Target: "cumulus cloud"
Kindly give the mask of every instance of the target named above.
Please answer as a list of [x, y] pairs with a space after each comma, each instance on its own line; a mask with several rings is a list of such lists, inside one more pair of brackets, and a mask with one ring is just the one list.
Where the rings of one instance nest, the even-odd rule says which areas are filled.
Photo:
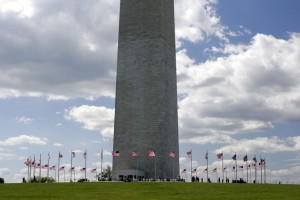
[[74, 107], [66, 111], [65, 118], [68, 120], [73, 120], [79, 123], [83, 124], [83, 128], [94, 131], [100, 131], [101, 135], [105, 137], [112, 137], [113, 135], [113, 127], [114, 113], [114, 109], [110, 109], [105, 107], [90, 106], [86, 105], [83, 105], [79, 107]]
[[[186, 55], [186, 50], [182, 50], [177, 53], [179, 104], [180, 131], [182, 140], [189, 139], [191, 142], [193, 137], [204, 136], [212, 137], [213, 142], [216, 135], [220, 135], [227, 141], [232, 140], [226, 136], [241, 133], [245, 133], [265, 130], [274, 128], [274, 122], [292, 122], [300, 119], [300, 93], [300, 82], [298, 78], [300, 74], [300, 70], [298, 64], [300, 61], [300, 35], [296, 33], [292, 33], [288, 39], [278, 39], [270, 35], [258, 34], [253, 37], [251, 43], [238, 49], [238, 51], [214, 60], [209, 60], [203, 63], [198, 63]], [[224, 53], [228, 52], [225, 46]]]
[[2, 0], [0, 14], [0, 24], [1, 28], [0, 37], [0, 71], [2, 75], [0, 78], [0, 98], [24, 96], [46, 96], [50, 99], [66, 99], [72, 97], [77, 97], [94, 98], [100, 96], [114, 96], [114, 89], [117, 48], [117, 36], [119, 1], [115, 0], [107, 1], [88, 0], [84, 2], [58, 1], [59, 0], [44, 1], [34, 0], [18, 1]]
[[227, 32], [227, 28], [220, 23], [220, 17], [216, 14], [216, 10], [214, 6], [217, 4], [218, 0], [191, 0], [187, 1], [183, 0], [179, 0], [175, 2], [175, 10], [176, 32], [177, 43], [180, 47], [181, 40], [189, 41], [195, 43], [203, 40], [210, 36], [214, 36], [222, 40], [229, 40], [226, 38]]
[[250, 139], [232, 140], [231, 143], [217, 150], [216, 149], [216, 153], [222, 151], [229, 152], [234, 153], [232, 152], [237, 152], [245, 154], [247, 153], [251, 153], [253, 154], [257, 152], [267, 153], [286, 152], [298, 152], [300, 149], [300, 136], [294, 137], [280, 138], [276, 136], [272, 136], [274, 137], [259, 137], [254, 139]]
[[[41, 1], [37, 0], [1, 0], [0, 23], [1, 28], [0, 37], [0, 80], [0, 98], [27, 96], [34, 97], [47, 96], [49, 100], [66, 100], [70, 98], [82, 97], [92, 99], [102, 96], [114, 97], [117, 51], [119, 0], [87, 0], [83, 2], [52, 0]], [[184, 41], [199, 42], [212, 35], [225, 41], [227, 28], [222, 25], [214, 7], [216, 0], [193, 0], [187, 1], [179, 0], [175, 2], [176, 28], [176, 35], [178, 44]]]
[[47, 138], [42, 138], [30, 135], [22, 135], [15, 137], [11, 137], [3, 141], [0, 141], [0, 146], [13, 146], [26, 144], [39, 145], [46, 145], [47, 143]]

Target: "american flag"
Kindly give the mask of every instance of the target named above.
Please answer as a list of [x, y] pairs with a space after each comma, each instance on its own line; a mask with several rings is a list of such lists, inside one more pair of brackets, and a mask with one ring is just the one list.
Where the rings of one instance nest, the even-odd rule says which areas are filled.
[[186, 169], [184, 169], [180, 172], [182, 173], [186, 173]]
[[192, 150], [187, 152], [187, 155], [190, 159], [192, 156]]
[[205, 157], [206, 161], [208, 158], [208, 152], [206, 152]]
[[65, 169], [65, 166], [63, 166], [59, 168], [59, 171], [61, 171]]
[[59, 158], [63, 158], [63, 153], [62, 155], [59, 151]]
[[174, 158], [175, 156], [175, 155], [174, 151], [171, 151], [169, 155], [170, 158]]
[[86, 150], [83, 154], [83, 158], [86, 159], [87, 159], [87, 152]]
[[75, 152], [71, 152], [72, 156], [72, 158], [75, 158]]
[[223, 155], [223, 153], [218, 153], [217, 155], [218, 159], [222, 159]]
[[30, 166], [31, 160], [27, 159], [24, 163], [26, 166]]
[[137, 157], [138, 156], [136, 151], [132, 151], [131, 154], [132, 157]]
[[113, 158], [114, 157], [119, 157], [120, 155], [119, 151], [112, 151]]
[[231, 158], [234, 160], [236, 160], [236, 154]]
[[217, 172], [217, 168], [215, 168], [214, 167], [213, 172]]
[[74, 167], [73, 167], [69, 169], [70, 173], [72, 171], [74, 171]]
[[48, 165], [44, 165], [43, 164], [42, 169], [47, 169], [48, 167]]
[[253, 159], [254, 162], [257, 162], [256, 155]]
[[195, 169], [191, 172], [194, 173], [198, 172], [197, 171], [197, 169]]
[[51, 166], [53, 167], [50, 167], [50, 170], [55, 170], [55, 166]]
[[244, 162], [247, 162], [248, 160], [247, 154], [246, 154], [243, 159]]
[[207, 167], [205, 170], [204, 168], [204, 172], [207, 173], [208, 171]]
[[155, 152], [156, 151], [153, 150], [149, 151], [149, 157], [155, 157], [156, 155], [155, 156]]
[[226, 172], [226, 167], [224, 167], [222, 171], [222, 172]]
[[91, 169], [90, 172], [92, 173], [96, 173], [97, 172], [97, 168], [93, 169]]
[[251, 165], [249, 165], [248, 164], [247, 169], [250, 169], [251, 167]]
[[235, 171], [235, 167], [234, 168], [233, 166], [232, 171]]
[[80, 171], [82, 172], [86, 171], [86, 168], [81, 168]]
[[243, 166], [239, 166], [239, 169], [243, 170]]
[[34, 165], [34, 168], [39, 168], [40, 167], [40, 163], [38, 163]]

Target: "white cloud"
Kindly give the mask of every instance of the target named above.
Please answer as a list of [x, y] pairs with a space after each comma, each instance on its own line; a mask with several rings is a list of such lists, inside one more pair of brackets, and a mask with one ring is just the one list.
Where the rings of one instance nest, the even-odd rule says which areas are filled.
[[[106, 1], [88, 0], [81, 2], [53, 0], [13, 0], [1, 0], [2, 12], [6, 15], [0, 15], [0, 25], [2, 29], [0, 36], [0, 71], [1, 75], [0, 80], [0, 98], [27, 96], [45, 96], [50, 100], [66, 100], [70, 98], [83, 97], [91, 100], [101, 96], [115, 97], [115, 83], [117, 48], [119, 1], [115, 0]], [[220, 18], [216, 13], [215, 7], [217, 0], [177, 0], [175, 4], [177, 45], [184, 41], [199, 42], [211, 35], [225, 41], [229, 31], [220, 22]]]
[[215, 36], [222, 40], [226, 40], [226, 27], [222, 26], [220, 22], [220, 17], [216, 14], [216, 10], [214, 6], [217, 4], [217, 0], [191, 0], [187, 1], [183, 0], [175, 1], [175, 10], [176, 32], [177, 44], [180, 44], [180, 40], [185, 40], [193, 42], [198, 42], [205, 39], [209, 36]]
[[1, 4], [0, 11], [1, 12], [5, 14], [9, 14], [12, 12], [21, 18], [29, 18], [33, 16], [34, 14], [34, 8], [31, 0], [13, 0], [7, 1], [4, 0], [0, 1]]
[[21, 117], [17, 117], [16, 120], [20, 123], [22, 123], [26, 125], [30, 125], [34, 120], [32, 118], [28, 118], [28, 117], [23, 116]]
[[0, 146], [14, 146], [24, 144], [44, 145], [48, 144], [47, 143], [47, 139], [45, 138], [41, 138], [34, 136], [25, 135], [21, 135], [16, 137], [11, 137], [3, 141], [0, 141]]
[[280, 138], [276, 136], [272, 136], [274, 137], [260, 137], [253, 139], [249, 139], [233, 140], [228, 144], [223, 147], [215, 151], [218, 152], [222, 151], [227, 152], [238, 152], [243, 154], [250, 153], [254, 154], [257, 152], [267, 153], [286, 152], [296, 152], [300, 150], [300, 136], [294, 137]]
[[76, 2], [53, 0], [49, 1], [29, 0], [20, 1], [2, 0], [0, 14], [0, 26], [2, 27], [0, 35], [0, 71], [2, 75], [0, 78], [0, 98], [27, 96], [47, 96], [49, 100], [64, 100], [74, 97], [83, 97], [91, 99], [101, 96], [114, 96], [115, 72], [117, 49], [118, 19], [119, 1], [115, 0], [107, 1], [88, 0], [84, 2]]
[[113, 127], [114, 113], [114, 109], [110, 109], [105, 107], [99, 107], [93, 106], [83, 105], [79, 107], [74, 107], [66, 111], [65, 119], [69, 120], [73, 120], [75, 121], [83, 124], [83, 128], [90, 130], [96, 131], [100, 131], [101, 135], [105, 137], [112, 137], [113, 135]]
[[[215, 60], [209, 60], [204, 63], [197, 64], [196, 62], [187, 56], [186, 50], [181, 50], [177, 54], [179, 105], [179, 125], [182, 141], [188, 140], [192, 142], [194, 138], [210, 135], [213, 142], [218, 134], [226, 141], [230, 141], [229, 135], [240, 133], [260, 131], [274, 128], [274, 122], [292, 122], [300, 119], [300, 82], [299, 80], [300, 70], [297, 63], [300, 63], [300, 35], [294, 32], [287, 40], [279, 39], [269, 35], [257, 34], [248, 45], [235, 52], [230, 52], [225, 49], [225, 53], [229, 53], [229, 55], [221, 57]], [[195, 142], [200, 141], [196, 139]]]

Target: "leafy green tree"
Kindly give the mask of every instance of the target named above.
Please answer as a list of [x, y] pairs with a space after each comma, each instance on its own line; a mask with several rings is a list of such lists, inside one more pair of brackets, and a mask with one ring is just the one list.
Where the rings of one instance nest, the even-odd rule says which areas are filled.
[[3, 180], [5, 179], [0, 177], [0, 183], [4, 183], [5, 181]]
[[108, 165], [106, 169], [104, 171], [103, 169], [102, 176], [102, 180], [101, 178], [101, 174], [98, 174], [98, 180], [101, 181], [111, 181], [112, 179], [112, 170], [111, 166]]

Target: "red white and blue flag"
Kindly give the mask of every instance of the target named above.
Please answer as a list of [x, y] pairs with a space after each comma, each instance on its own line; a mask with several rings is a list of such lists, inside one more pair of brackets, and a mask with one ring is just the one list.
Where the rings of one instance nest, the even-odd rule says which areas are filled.
[[192, 156], [192, 150], [187, 152], [187, 155], [190, 159]]
[[223, 155], [223, 153], [218, 153], [217, 155], [218, 159], [222, 159]]
[[113, 151], [112, 153], [113, 157], [119, 157], [120, 155], [119, 151]]
[[138, 155], [136, 151], [132, 151], [131, 154], [132, 157], [137, 157]]
[[149, 151], [149, 157], [155, 157], [156, 155], [155, 156], [155, 152], [156, 151], [153, 150]]
[[174, 158], [175, 156], [175, 155], [174, 151], [171, 151], [169, 155], [170, 158]]

